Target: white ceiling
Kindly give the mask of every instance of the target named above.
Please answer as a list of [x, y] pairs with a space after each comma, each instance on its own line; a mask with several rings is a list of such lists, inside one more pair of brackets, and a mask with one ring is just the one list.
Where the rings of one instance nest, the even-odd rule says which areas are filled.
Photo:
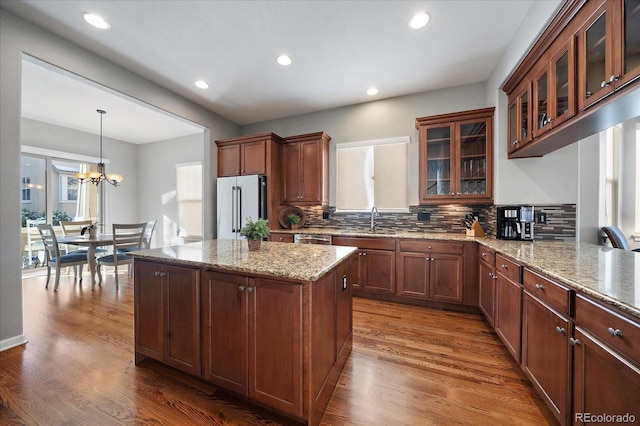
[[[533, 0], [417, 1], [144, 1], [1, 0], [3, 7], [201, 105], [238, 124], [245, 124], [486, 80], [526, 14]], [[56, 95], [46, 99], [41, 86], [48, 80], [41, 75], [42, 83], [27, 83], [26, 91], [33, 87], [37, 93], [27, 93], [24, 98], [42, 107], [40, 112], [24, 111], [42, 119], [54, 109], [71, 109], [75, 95], [61, 106]], [[86, 11], [101, 14], [112, 26], [108, 31], [97, 30], [85, 23], [80, 15]], [[407, 22], [418, 11], [430, 12], [431, 20], [423, 29], [415, 30], [408, 28]], [[290, 54], [294, 63], [288, 67], [279, 66], [274, 59], [281, 53]], [[192, 84], [200, 78], [212, 86], [203, 92]], [[371, 86], [379, 87], [380, 93], [372, 98], [364, 93]], [[91, 103], [80, 106], [94, 114], [98, 106]], [[91, 123], [89, 116], [81, 118], [75, 113], [76, 120]], [[559, 4], [561, 0], [543, 0]], [[113, 108], [114, 115], [122, 104]]]

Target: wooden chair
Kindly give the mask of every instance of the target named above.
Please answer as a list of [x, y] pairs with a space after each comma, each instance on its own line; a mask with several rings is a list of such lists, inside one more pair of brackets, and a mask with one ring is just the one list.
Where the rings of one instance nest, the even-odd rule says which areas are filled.
[[152, 236], [157, 222], [157, 220], [150, 220], [152, 221], [147, 221], [143, 238], [143, 247], [146, 249], [150, 249]]
[[[44, 251], [44, 246], [37, 226], [45, 223], [45, 219], [26, 219], [26, 227], [27, 241], [24, 247], [24, 251], [27, 252], [27, 261], [25, 262], [25, 266], [33, 264], [35, 260], [36, 266], [41, 262], [37, 253]], [[37, 252], [34, 260], [33, 252]]]
[[[54, 291], [57, 291], [59, 285], [60, 271], [62, 267], [73, 266], [79, 266], [79, 280], [82, 281], [82, 266], [88, 262], [86, 252], [82, 251], [76, 251], [72, 253], [61, 255], [56, 236], [51, 224], [39, 224], [37, 227], [45, 250], [47, 270], [47, 279], [45, 288], [48, 288], [52, 267], [56, 268], [56, 275]], [[78, 278], [77, 272], [74, 278]]]
[[[630, 246], [625, 236], [621, 229], [616, 226], [606, 226], [601, 229], [607, 236], [612, 245], [613, 248], [617, 248], [625, 250], [631, 250]], [[632, 251], [640, 252], [640, 248], [639, 249], [635, 249]]]
[[127, 255], [126, 251], [136, 250], [142, 246], [146, 222], [134, 224], [112, 224], [113, 246], [113, 253], [105, 256], [99, 257], [97, 260], [98, 264], [97, 269], [100, 285], [102, 281], [101, 266], [113, 266], [115, 270], [116, 289], [119, 285], [118, 280], [118, 265], [128, 264], [130, 269], [133, 262], [133, 258]]

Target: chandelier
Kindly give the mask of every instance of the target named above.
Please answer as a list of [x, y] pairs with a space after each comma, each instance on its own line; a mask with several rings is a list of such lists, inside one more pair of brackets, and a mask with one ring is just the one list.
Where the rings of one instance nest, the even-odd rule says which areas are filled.
[[100, 115], [100, 161], [97, 165], [97, 169], [95, 172], [83, 173], [76, 173], [75, 175], [80, 181], [80, 183], [90, 182], [98, 186], [103, 180], [114, 186], [117, 186], [123, 179], [122, 175], [114, 174], [106, 174], [105, 169], [105, 165], [103, 161], [103, 128], [102, 130], [103, 122], [103, 116], [107, 112], [99, 109], [97, 111]]

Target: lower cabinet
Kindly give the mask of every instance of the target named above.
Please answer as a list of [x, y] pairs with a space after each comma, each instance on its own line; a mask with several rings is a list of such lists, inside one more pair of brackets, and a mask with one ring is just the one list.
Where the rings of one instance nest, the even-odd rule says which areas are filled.
[[[354, 278], [354, 289], [371, 293], [395, 294], [396, 288], [396, 282], [395, 278], [396, 270], [396, 255], [395, 251], [396, 243], [395, 239], [333, 236], [333, 245], [359, 247], [358, 260], [354, 265], [354, 269], [351, 274], [356, 276], [360, 279]], [[356, 270], [358, 274], [353, 274]]]
[[302, 286], [272, 280], [246, 277], [209, 271], [205, 273], [202, 286], [203, 377], [207, 380], [286, 413], [302, 418], [303, 397], [302, 392], [303, 387], [302, 296]]
[[200, 302], [200, 269], [189, 268], [136, 260], [134, 264], [135, 284], [134, 294], [135, 324], [135, 341], [136, 361], [149, 357], [191, 374], [200, 375]]
[[495, 323], [494, 327], [496, 332], [517, 362], [519, 363], [521, 358], [521, 335], [522, 313], [522, 300], [523, 288], [519, 281], [517, 282], [513, 280], [517, 274], [514, 270], [521, 269], [521, 266], [498, 255], [496, 258], [496, 272], [497, 277], [496, 281], [495, 312]]
[[495, 273], [495, 267], [481, 261], [479, 268], [479, 307], [484, 314], [486, 318], [493, 327], [495, 324], [495, 305], [496, 283], [497, 277]]
[[522, 344], [522, 367], [561, 425], [568, 425], [570, 412], [570, 401], [571, 357], [569, 341], [572, 325], [568, 318], [554, 310], [525, 291], [523, 301]]
[[[640, 419], [640, 369], [620, 355], [609, 346], [579, 327], [576, 327], [571, 343], [573, 347], [574, 370], [573, 387], [573, 424], [580, 425], [593, 423], [622, 424], [626, 423], [633, 424]], [[610, 419], [598, 419], [597, 416], [606, 416]]]
[[462, 303], [462, 289], [463, 261], [462, 256], [452, 254], [400, 252], [398, 288], [398, 295], [452, 303]]

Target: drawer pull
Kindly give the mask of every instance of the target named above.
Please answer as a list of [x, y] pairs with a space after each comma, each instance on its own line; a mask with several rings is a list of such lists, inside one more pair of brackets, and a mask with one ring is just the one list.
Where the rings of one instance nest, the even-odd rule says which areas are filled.
[[254, 287], [253, 286], [249, 286], [245, 289], [248, 290], [246, 291], [250, 293], [254, 291]]
[[239, 285], [238, 287], [239, 291], [244, 291], [246, 287], [242, 285]]
[[555, 329], [556, 331], [557, 332], [561, 334], [566, 334], [566, 332], [565, 328], [562, 328], [558, 326], [557, 325]]
[[611, 327], [610, 326], [607, 330], [610, 336], [614, 337], [619, 336], [617, 337], [622, 337], [623, 335], [622, 331], [618, 329], [614, 329]]
[[544, 286], [540, 284], [535, 284], [535, 288], [538, 290], [544, 290]]
[[504, 269], [508, 269], [507, 265], [506, 264], [502, 264], [501, 267]]
[[484, 252], [480, 254], [483, 256], [484, 257], [488, 256], [487, 255], [487, 253]]
[[580, 346], [581, 342], [578, 339], [570, 338], [569, 341], [572, 346]]

